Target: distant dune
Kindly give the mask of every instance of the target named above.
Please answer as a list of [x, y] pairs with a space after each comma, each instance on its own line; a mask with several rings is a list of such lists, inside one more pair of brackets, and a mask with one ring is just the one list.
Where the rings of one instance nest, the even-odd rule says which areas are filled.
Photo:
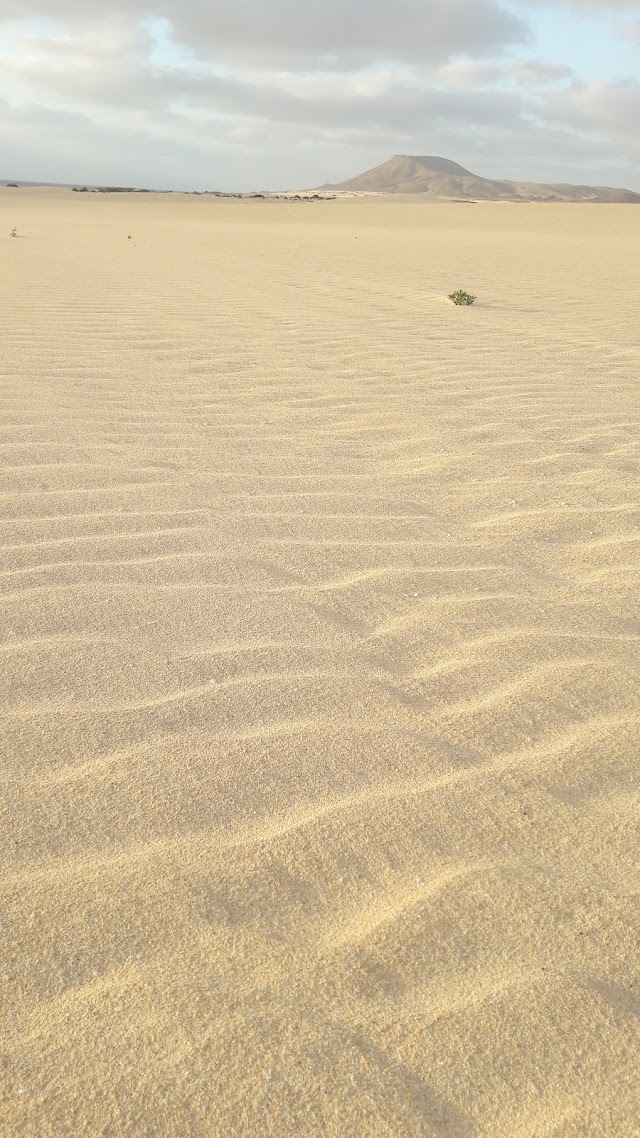
[[543, 184], [487, 179], [474, 174], [455, 162], [436, 156], [418, 156], [396, 155], [386, 162], [342, 183], [320, 187], [325, 190], [386, 193], [393, 194], [427, 194], [434, 198], [450, 200], [585, 202], [598, 203], [640, 203], [640, 194], [624, 189], [563, 184]]

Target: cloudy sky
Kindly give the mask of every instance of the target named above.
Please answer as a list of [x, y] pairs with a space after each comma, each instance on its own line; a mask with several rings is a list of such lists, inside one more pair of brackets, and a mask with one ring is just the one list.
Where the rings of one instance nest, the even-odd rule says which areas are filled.
[[347, 178], [398, 153], [443, 155], [487, 176], [608, 184], [640, 189], [640, 0], [229, 0], [0, 0], [0, 178], [136, 185], [160, 188], [240, 190], [301, 187]]

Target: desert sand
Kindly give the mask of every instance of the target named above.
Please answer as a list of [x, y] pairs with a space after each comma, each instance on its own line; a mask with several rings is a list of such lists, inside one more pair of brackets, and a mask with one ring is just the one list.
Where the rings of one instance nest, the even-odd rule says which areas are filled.
[[[640, 454], [639, 211], [632, 206], [438, 205], [374, 198], [309, 204], [0, 190], [2, 647], [2, 1019], [0, 1133], [5, 1138], [630, 1138], [639, 1132], [638, 841]], [[445, 296], [459, 286], [479, 295], [474, 308], [454, 308]]]

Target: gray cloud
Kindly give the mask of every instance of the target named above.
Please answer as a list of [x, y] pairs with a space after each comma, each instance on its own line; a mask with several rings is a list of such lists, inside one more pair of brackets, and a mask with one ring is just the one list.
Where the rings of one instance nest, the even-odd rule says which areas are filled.
[[547, 118], [565, 123], [580, 130], [605, 137], [618, 143], [634, 161], [640, 162], [640, 138], [637, 133], [640, 120], [640, 82], [629, 80], [613, 84], [606, 84], [599, 82], [574, 82], [566, 91], [549, 93], [546, 98], [544, 109]]
[[269, 5], [258, 0], [240, 5], [234, 0], [217, 0], [215, 7], [205, 0], [178, 7], [172, 19], [175, 34], [181, 41], [217, 53], [221, 50], [234, 58], [285, 61], [296, 59], [309, 62], [317, 58], [356, 52], [359, 58], [390, 58], [427, 62], [442, 61], [457, 53], [492, 54], [511, 43], [524, 42], [527, 37], [527, 25], [507, 9], [493, 0], [432, 0], [427, 4], [422, 0], [398, 0], [392, 5], [386, 0], [329, 0], [270, 0]]
[[[155, 0], [151, 8], [140, 0], [113, 0], [109, 10], [124, 17], [141, 19], [151, 14], [169, 20], [176, 39], [201, 55], [211, 55], [216, 58], [281, 66], [307, 65], [318, 59], [355, 55], [360, 62], [383, 58], [438, 63], [456, 54], [492, 55], [510, 44], [525, 42], [528, 34], [526, 22], [496, 0], [395, 0], [393, 6], [385, 0], [271, 0], [267, 5], [263, 0], [217, 0], [213, 4], [208, 0]], [[0, 19], [43, 18], [65, 21], [96, 21], [86, 4], [75, 0], [1, 0]]]

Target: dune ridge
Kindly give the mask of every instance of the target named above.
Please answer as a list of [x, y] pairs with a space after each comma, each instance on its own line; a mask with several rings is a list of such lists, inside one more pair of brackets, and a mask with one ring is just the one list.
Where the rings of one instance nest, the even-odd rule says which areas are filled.
[[[0, 214], [25, 236], [3, 243], [0, 388], [0, 640], [3, 938], [0, 1133], [23, 1138], [369, 1135], [373, 1138], [633, 1138], [638, 1119], [638, 833], [640, 460], [635, 282], [640, 245], [640, 215], [624, 208], [496, 206], [470, 211], [367, 199], [330, 202], [331, 212], [298, 213], [291, 204], [23, 190], [0, 195]], [[473, 286], [478, 305], [456, 310], [445, 297], [454, 285]]]

